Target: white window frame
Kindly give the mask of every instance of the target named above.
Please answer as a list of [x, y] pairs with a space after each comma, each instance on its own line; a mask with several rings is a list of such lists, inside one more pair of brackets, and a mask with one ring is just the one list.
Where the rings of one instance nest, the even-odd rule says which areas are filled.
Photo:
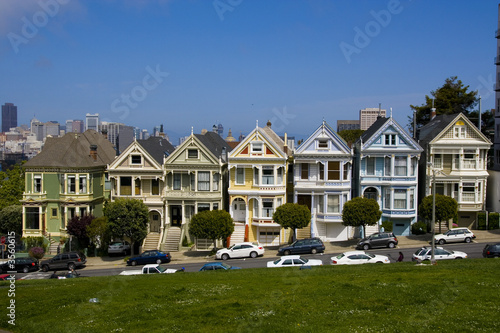
[[[135, 154], [131, 154], [130, 157], [130, 164], [133, 165], [142, 165], [142, 163], [143, 159], [141, 155]], [[140, 161], [138, 162], [134, 162], [134, 158], [139, 158]]]
[[87, 176], [85, 175], [80, 175], [79, 178], [79, 193], [82, 194], [86, 194], [87, 192]]
[[262, 202], [262, 216], [260, 217], [267, 218], [272, 218], [274, 211], [274, 200], [272, 199], [263, 199]]
[[[376, 171], [376, 158], [374, 157], [366, 157], [365, 160], [365, 171], [366, 175], [375, 175]], [[370, 167], [371, 168], [373, 169], [371, 173], [370, 171]]]
[[262, 171], [262, 185], [274, 185], [275, 183], [275, 175], [274, 168], [263, 168]]
[[339, 213], [340, 211], [340, 195], [336, 194], [328, 194], [327, 197], [327, 213]]
[[33, 188], [33, 192], [36, 193], [41, 193], [42, 191], [42, 175], [34, 175]]
[[253, 141], [255, 142], [251, 142], [251, 153], [258, 154], [263, 154], [264, 152], [264, 146], [263, 142], [259, 141]]
[[210, 191], [210, 172], [208, 171], [198, 171], [197, 176], [197, 190], [200, 191]]
[[236, 167], [235, 174], [235, 184], [238, 185], [244, 185], [245, 183], [245, 168], [240, 167]]
[[68, 175], [67, 180], [67, 193], [70, 194], [76, 194], [76, 175]]
[[407, 209], [407, 190], [405, 189], [394, 189], [394, 209]]

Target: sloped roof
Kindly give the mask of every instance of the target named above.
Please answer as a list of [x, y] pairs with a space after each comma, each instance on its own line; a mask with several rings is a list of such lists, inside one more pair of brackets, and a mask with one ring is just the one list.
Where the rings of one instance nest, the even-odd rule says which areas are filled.
[[281, 151], [284, 151], [284, 141], [272, 130], [270, 126], [265, 126], [267, 127], [262, 127], [261, 129], [270, 139], [274, 141], [274, 143], [278, 146]]
[[[48, 137], [41, 152], [29, 161], [25, 163], [24, 167], [79, 167], [84, 168], [88, 167], [105, 166], [112, 162], [116, 156], [116, 151], [110, 141], [107, 140], [106, 137], [94, 130], [88, 130], [83, 133], [68, 133], [62, 137], [54, 138]], [[97, 145], [97, 156], [96, 161], [90, 154], [90, 146]]]
[[390, 118], [380, 117], [378, 117], [376, 121], [366, 130], [365, 131], [360, 137], [363, 143], [369, 140]]
[[175, 149], [171, 143], [167, 140], [162, 137], [155, 137], [151, 136], [146, 140], [137, 140], [137, 143], [141, 145], [160, 165], [162, 165], [164, 156], [170, 155]]
[[440, 133], [459, 115], [457, 114], [443, 114], [437, 116], [432, 120], [428, 123], [420, 128], [418, 133], [419, 133], [418, 137], [420, 145], [423, 146], [427, 143], [434, 139]]
[[226, 155], [233, 149], [218, 133], [212, 132], [207, 132], [204, 134], [194, 134], [208, 150], [218, 158], [221, 157], [223, 148], [225, 148]]

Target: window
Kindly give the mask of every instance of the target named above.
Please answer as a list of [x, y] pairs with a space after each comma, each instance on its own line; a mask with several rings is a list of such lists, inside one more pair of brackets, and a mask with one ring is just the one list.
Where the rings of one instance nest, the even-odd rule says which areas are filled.
[[271, 199], [265, 199], [263, 200], [262, 217], [272, 217], [273, 213], [273, 200]]
[[345, 163], [343, 166], [343, 180], [348, 180], [349, 174], [350, 165], [349, 163]]
[[395, 175], [398, 176], [406, 176], [407, 174], [407, 158], [405, 157], [395, 157]]
[[213, 203], [213, 210], [218, 210], [219, 208], [218, 209], [219, 205], [218, 203]]
[[87, 193], [87, 177], [85, 176], [80, 175], [79, 178], [79, 192], [80, 194], [84, 194]]
[[251, 147], [251, 152], [254, 153], [262, 153], [263, 151], [263, 143], [261, 142], [252, 142]]
[[328, 202], [327, 203], [327, 213], [338, 213], [340, 210], [340, 200], [339, 195], [328, 195], [327, 198]]
[[142, 156], [140, 155], [131, 155], [131, 164], [137, 165], [141, 165], [142, 163]]
[[219, 189], [220, 174], [219, 173], [215, 173], [213, 176], [212, 184], [213, 182], [212, 190], [214, 191], [218, 191]]
[[369, 175], [375, 175], [375, 158], [373, 157], [367, 157], [366, 160], [366, 174]]
[[461, 139], [466, 138], [466, 130], [465, 123], [462, 121], [458, 121], [455, 125], [453, 129], [454, 133], [454, 137], [457, 138]]
[[328, 180], [340, 180], [340, 162], [333, 161], [329, 161], [331, 162], [328, 162]]
[[319, 163], [319, 178], [320, 180], [324, 180], [324, 165], [323, 163]]
[[210, 209], [210, 204], [206, 203], [202, 203], [198, 204], [198, 212], [205, 211], [211, 210]]
[[197, 159], [198, 157], [198, 150], [196, 149], [188, 149], [188, 158], [193, 159]]
[[79, 217], [80, 216], [85, 216], [87, 211], [86, 207], [80, 207]]
[[26, 206], [25, 211], [26, 229], [39, 229], [39, 208], [37, 207], [27, 207]]
[[384, 208], [387, 209], [391, 209], [391, 190], [390, 188], [386, 188], [384, 191]]
[[272, 184], [270, 185], [274, 184], [274, 169], [272, 168], [268, 168], [261, 170], [263, 171], [262, 178], [262, 182], [263, 186], [265, 184], [267, 185]]
[[301, 163], [301, 179], [305, 179], [306, 180], [308, 179], [309, 171], [309, 164], [307, 163]]
[[236, 184], [240, 185], [244, 185], [245, 181], [245, 175], [244, 173], [245, 169], [243, 168], [237, 167], [236, 170]]
[[71, 193], [71, 194], [75, 193], [76, 189], [76, 180], [74, 175], [70, 176], [68, 176], [67, 183], [67, 193]]
[[329, 148], [328, 147], [328, 139], [319, 139], [318, 142], [318, 148], [323, 149]]
[[210, 191], [210, 172], [198, 172], [198, 191]]
[[406, 201], [407, 203], [406, 196], [406, 190], [404, 189], [395, 189], [394, 192], [394, 209], [406, 209]]
[[52, 208], [51, 211], [51, 217], [57, 217], [58, 215], [58, 209], [56, 208]]
[[120, 177], [120, 195], [132, 195], [132, 178], [130, 177]]
[[190, 174], [190, 187], [191, 191], [196, 191], [196, 175], [194, 172]]
[[318, 209], [320, 213], [324, 213], [325, 212], [324, 209], [324, 197], [325, 196], [321, 195], [319, 196], [318, 197]]
[[175, 173], [173, 176], [173, 189], [176, 190], [180, 190], [181, 188], [181, 174], [179, 173]]
[[387, 176], [391, 176], [391, 168], [392, 170], [391, 161], [391, 157], [385, 157], [384, 160], [384, 175]]
[[75, 207], [69, 207], [68, 210], [68, 219], [70, 219], [74, 218], [76, 214], [75, 209]]
[[385, 137], [385, 145], [396, 145], [396, 134], [386, 134]]
[[151, 182], [151, 194], [154, 195], [159, 195], [159, 179], [152, 179]]
[[137, 178], [136, 180], [135, 178], [135, 195], [141, 195], [141, 179]]
[[414, 189], [410, 189], [409, 192], [409, 207], [410, 209], [414, 209], [415, 207], [415, 191]]
[[254, 168], [254, 183], [255, 185], [259, 185], [259, 179], [260, 175], [259, 174], [259, 170], [258, 168]]
[[34, 187], [33, 192], [36, 193], [41, 193], [42, 189], [42, 180], [41, 175], [35, 175], [34, 178]]
[[283, 168], [281, 167], [280, 166], [277, 170], [277, 184], [283, 184]]
[[417, 161], [416, 158], [411, 158], [410, 161], [410, 176], [415, 176], [416, 166]]

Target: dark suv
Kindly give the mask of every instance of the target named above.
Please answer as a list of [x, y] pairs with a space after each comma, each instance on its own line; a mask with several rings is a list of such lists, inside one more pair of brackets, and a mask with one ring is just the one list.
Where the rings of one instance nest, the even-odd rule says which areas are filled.
[[356, 247], [358, 249], [369, 250], [367, 249], [378, 247], [386, 247], [393, 248], [399, 243], [396, 237], [393, 233], [383, 232], [378, 232], [366, 237], [359, 241]]
[[279, 248], [278, 252], [281, 256], [282, 254], [286, 255], [305, 253], [312, 253], [314, 254], [318, 252], [322, 252], [326, 249], [323, 243], [319, 238], [310, 238], [306, 239], [297, 240], [289, 245]]
[[500, 257], [500, 243], [496, 243], [498, 244], [487, 244], [483, 250], [483, 257], [488, 258], [496, 258]]
[[43, 272], [47, 272], [49, 270], [65, 269], [69, 269], [69, 270], [84, 266], [86, 262], [86, 256], [79, 252], [68, 252], [66, 253], [62, 253], [58, 254], [52, 258], [47, 260], [42, 261], [40, 265]]

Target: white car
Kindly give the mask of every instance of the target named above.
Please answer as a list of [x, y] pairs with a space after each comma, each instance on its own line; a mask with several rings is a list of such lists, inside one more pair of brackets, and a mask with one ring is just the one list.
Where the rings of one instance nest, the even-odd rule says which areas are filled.
[[[435, 250], [434, 256], [436, 260], [455, 259], [463, 259], [467, 258], [467, 254], [463, 252], [459, 251], [453, 251], [444, 249], [441, 247], [436, 247]], [[431, 260], [432, 255], [431, 252], [432, 251], [431, 247], [425, 247], [418, 249], [413, 255], [411, 260], [415, 261]]]
[[111, 255], [116, 254], [121, 255], [125, 255], [130, 252], [130, 248], [131, 250], [130, 244], [126, 241], [114, 241], [109, 244], [108, 249], [108, 254]]
[[345, 252], [337, 256], [331, 257], [331, 264], [334, 265], [342, 265], [340, 264], [350, 265], [370, 263], [384, 263], [388, 264], [391, 262], [387, 256], [371, 254], [372, 253], [367, 253], [363, 251], [348, 251], [350, 252]]
[[442, 234], [435, 235], [435, 243], [438, 243], [442, 245], [446, 243], [455, 242], [461, 242], [470, 243], [476, 236], [467, 228], [454, 228]]
[[323, 265], [322, 261], [317, 259], [309, 259], [302, 257], [298, 255], [292, 255], [288, 256], [283, 256], [274, 261], [267, 262], [267, 267], [291, 267], [312, 266], [319, 266]]
[[248, 257], [255, 258], [263, 255], [265, 251], [263, 247], [257, 242], [245, 242], [243, 243], [237, 243], [228, 248], [221, 249], [216, 252], [216, 259], [226, 260], [230, 258], [237, 258]]

